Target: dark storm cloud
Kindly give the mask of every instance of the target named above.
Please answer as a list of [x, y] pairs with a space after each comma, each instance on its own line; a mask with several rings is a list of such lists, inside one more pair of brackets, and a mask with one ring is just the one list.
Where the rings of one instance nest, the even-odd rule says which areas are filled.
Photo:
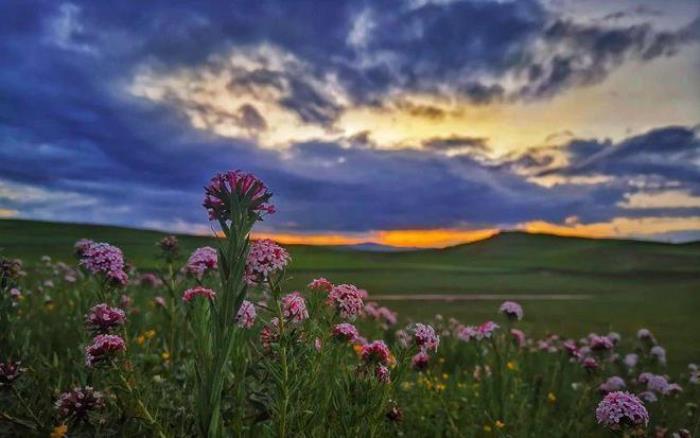
[[425, 140], [421, 143], [423, 147], [430, 150], [443, 151], [447, 151], [457, 149], [468, 149], [477, 152], [485, 152], [489, 150], [487, 143], [489, 141], [485, 138], [481, 137], [449, 136], [450, 137], [432, 138]]
[[606, 78], [611, 71], [629, 59], [648, 61], [659, 57], [672, 56], [686, 43], [697, 40], [700, 22], [697, 18], [687, 26], [675, 32], [657, 32], [648, 24], [634, 25], [623, 27], [598, 27], [594, 25], [574, 23], [568, 20], [557, 20], [546, 27], [543, 33], [543, 40], [551, 49], [553, 55], [545, 61], [527, 63], [523, 66], [530, 83], [521, 89], [520, 95], [527, 97], [544, 97], [557, 94], [571, 87], [595, 84]]
[[[530, 183], [507, 166], [487, 165], [468, 156], [448, 158], [432, 151], [379, 151], [372, 147], [372, 133], [363, 133], [348, 141], [367, 146], [348, 149], [334, 143], [308, 142], [283, 153], [261, 149], [251, 142], [226, 139], [192, 129], [189, 120], [174, 109], [130, 96], [124, 89], [144, 64], [159, 72], [206, 65], [218, 70], [231, 68], [219, 58], [233, 47], [273, 44], [301, 59], [310, 78], [263, 69], [235, 80], [232, 87], [269, 87], [290, 90], [281, 103], [311, 124], [329, 125], [344, 109], [313, 86], [313, 81], [332, 73], [354, 101], [381, 105], [381, 98], [392, 91], [432, 91], [443, 85], [480, 104], [506, 97], [506, 90], [497, 82], [501, 75], [526, 68], [539, 88], [526, 94], [540, 97], [582, 83], [578, 58], [597, 55], [606, 64], [604, 74], [627, 52], [645, 58], [670, 54], [679, 43], [679, 37], [662, 38], [649, 29], [620, 35], [595, 32], [564, 22], [552, 25], [550, 14], [535, 2], [458, 2], [414, 8], [394, 2], [214, 2], [176, 3], [163, 1], [102, 3], [92, 1], [64, 3], [25, 0], [3, 2], [0, 29], [0, 207], [18, 209], [24, 216], [133, 225], [207, 222], [201, 205], [201, 188], [215, 171], [238, 167], [258, 174], [273, 188], [280, 213], [265, 223], [278, 229], [361, 230], [388, 228], [510, 224], [539, 218], [561, 223], [567, 215], [602, 221], [613, 216], [624, 189], [615, 185], [558, 187], [556, 191]], [[636, 138], [614, 145], [588, 141], [571, 145], [572, 167], [555, 171], [569, 175], [600, 171], [622, 175], [644, 172], [699, 180], [690, 160], [668, 160], [668, 155], [687, 157], [697, 145], [697, 136], [675, 127], [675, 134]], [[204, 104], [193, 109], [209, 116], [235, 119], [254, 132], [270, 128], [265, 112], [251, 103], [227, 113], [213, 114], [214, 109]], [[531, 44], [542, 39], [572, 44], [580, 37], [582, 41], [553, 68], [553, 60], [536, 64]], [[367, 9], [375, 21], [365, 46], [347, 42], [359, 14]], [[486, 139], [434, 139], [432, 149], [449, 148], [455, 141], [479, 149], [486, 146]], [[408, 109], [427, 118], [442, 118], [440, 111], [426, 105]], [[662, 163], [649, 161], [662, 156]]]
[[599, 174], [622, 178], [631, 178], [639, 176], [661, 179], [676, 183], [682, 183], [684, 187], [691, 187], [695, 192], [700, 192], [700, 141], [697, 130], [684, 127], [667, 127], [629, 138], [617, 143], [588, 140], [575, 140], [567, 144], [564, 149], [569, 158], [569, 164], [565, 167], [548, 170], [542, 174], [579, 175]]

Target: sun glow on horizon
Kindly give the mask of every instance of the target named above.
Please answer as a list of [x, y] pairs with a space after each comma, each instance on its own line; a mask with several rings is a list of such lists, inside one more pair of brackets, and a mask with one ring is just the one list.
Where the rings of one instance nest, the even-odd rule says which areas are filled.
[[459, 229], [424, 229], [402, 230], [385, 230], [362, 233], [299, 233], [255, 232], [252, 237], [258, 239], [270, 239], [282, 244], [324, 245], [356, 245], [366, 243], [371, 243], [396, 247], [429, 248], [440, 248], [487, 239], [499, 233], [499, 229], [486, 229], [467, 230]]

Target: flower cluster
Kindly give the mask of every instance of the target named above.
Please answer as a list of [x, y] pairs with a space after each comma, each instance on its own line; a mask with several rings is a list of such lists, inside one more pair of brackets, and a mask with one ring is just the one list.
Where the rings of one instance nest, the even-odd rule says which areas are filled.
[[656, 394], [669, 395], [676, 393], [681, 392], [682, 388], [677, 383], [670, 383], [665, 376], [653, 374], [654, 373], [645, 372], [638, 375], [637, 381], [641, 384], [646, 385], [646, 390]]
[[121, 326], [125, 323], [126, 317], [125, 313], [122, 309], [111, 307], [104, 303], [93, 306], [85, 317], [86, 323], [89, 329], [94, 333], [106, 334], [115, 328]]
[[206, 246], [197, 249], [194, 251], [188, 260], [184, 268], [185, 272], [201, 280], [206, 273], [211, 270], [217, 269], [218, 265], [218, 257], [216, 249]]
[[268, 324], [264, 325], [260, 333], [260, 341], [264, 350], [269, 353], [272, 343], [276, 342], [279, 338], [280, 333], [279, 328], [279, 321], [277, 318], [273, 318]]
[[85, 362], [88, 367], [93, 367], [102, 363], [114, 357], [115, 354], [126, 351], [126, 345], [123, 339], [117, 335], [96, 335], [91, 344], [86, 347], [85, 352]]
[[242, 205], [247, 211], [260, 220], [264, 214], [271, 214], [275, 212], [274, 206], [268, 202], [272, 195], [268, 190], [265, 184], [253, 175], [236, 170], [218, 174], [213, 177], [205, 188], [205, 197], [203, 205], [207, 210], [210, 220], [218, 220], [222, 222], [233, 221], [232, 215], [233, 205]]
[[363, 311], [364, 305], [361, 291], [356, 286], [348, 284], [341, 284], [333, 287], [328, 296], [328, 303], [334, 306], [340, 317], [344, 319], [354, 319]]
[[178, 257], [179, 253], [179, 242], [176, 236], [172, 235], [168, 235], [161, 239], [157, 244], [160, 249], [163, 256], [168, 260], [173, 260]]
[[376, 340], [362, 346], [361, 355], [362, 360], [367, 363], [374, 363], [388, 366], [391, 355], [391, 353], [384, 341]]
[[271, 240], [265, 239], [252, 242], [250, 248], [246, 261], [245, 276], [247, 282], [252, 285], [264, 282], [272, 273], [283, 270], [287, 265], [291, 259], [288, 252], [283, 248]]
[[478, 326], [465, 326], [461, 327], [458, 331], [458, 336], [462, 341], [468, 342], [473, 339], [479, 341], [485, 339], [491, 338], [493, 334], [500, 326], [492, 321], [487, 321]]
[[645, 328], [640, 328], [637, 333], [637, 337], [640, 341], [649, 343], [654, 344], [656, 344], [656, 340], [654, 336], [651, 331]]
[[593, 351], [597, 351], [599, 352], [612, 350], [614, 347], [614, 343], [609, 337], [605, 336], [600, 336], [596, 334], [590, 334], [588, 338], [589, 347]]
[[521, 305], [516, 302], [512, 301], [506, 301], [501, 304], [499, 311], [505, 315], [508, 319], [513, 320], [522, 320], [524, 313]]
[[621, 377], [617, 376], [610, 377], [603, 383], [599, 387], [599, 391], [604, 394], [608, 393], [623, 390], [626, 386], [625, 381]]
[[311, 281], [307, 286], [311, 291], [325, 292], [328, 293], [332, 291], [334, 284], [325, 278], [321, 277]]
[[513, 328], [510, 331], [512, 337], [518, 347], [524, 347], [526, 343], [526, 337], [525, 333], [521, 330]]
[[95, 242], [89, 239], [80, 239], [73, 246], [75, 255], [78, 259], [82, 259], [85, 255], [87, 251]]
[[118, 248], [107, 243], [91, 243], [84, 251], [80, 264], [93, 274], [102, 274], [110, 281], [115, 284], [124, 285], [128, 282], [128, 276], [125, 271], [125, 264], [122, 251]]
[[189, 302], [197, 296], [201, 296], [210, 300], [213, 300], [216, 296], [216, 292], [211, 289], [200, 286], [198, 286], [185, 290], [182, 296], [182, 300], [185, 302]]
[[149, 272], [141, 275], [139, 279], [139, 284], [146, 287], [155, 288], [161, 287], [163, 284], [162, 280], [154, 273]]
[[15, 281], [26, 274], [23, 269], [22, 261], [18, 259], [10, 259], [0, 258], [0, 288], [6, 287], [11, 283], [10, 279], [11, 280]]
[[332, 336], [336, 339], [345, 342], [354, 342], [358, 339], [359, 335], [357, 328], [353, 324], [347, 323], [342, 323], [335, 325], [332, 331]]
[[64, 419], [74, 418], [77, 420], [85, 419], [91, 411], [103, 408], [105, 404], [103, 395], [89, 386], [77, 387], [70, 391], [61, 394], [55, 403], [56, 408], [60, 417]]
[[651, 357], [658, 363], [663, 366], [665, 366], [667, 362], [666, 356], [666, 352], [664, 348], [658, 345], [656, 345], [651, 348], [649, 352]]
[[423, 324], [418, 322], [413, 328], [413, 332], [414, 338], [415, 343], [421, 351], [426, 351], [430, 350], [437, 351], [439, 343], [439, 337], [432, 326]]
[[25, 369], [21, 367], [21, 362], [9, 360], [5, 362], [0, 362], [0, 388], [10, 386], [24, 373]]
[[647, 426], [649, 419], [649, 415], [642, 401], [634, 395], [627, 392], [616, 391], [610, 393], [605, 396], [596, 409], [596, 418], [599, 424], [603, 424], [613, 430], [618, 430], [626, 425], [631, 427], [642, 426]]
[[397, 314], [386, 307], [382, 306], [378, 306], [377, 303], [369, 302], [364, 305], [363, 314], [370, 318], [378, 321], [382, 323], [385, 328], [391, 327], [397, 323]]
[[254, 325], [256, 318], [256, 310], [254, 304], [248, 300], [244, 300], [241, 305], [238, 311], [235, 319], [238, 326], [246, 329], [250, 328]]
[[430, 356], [424, 351], [420, 351], [412, 357], [411, 364], [412, 368], [418, 371], [424, 370], [429, 366]]
[[300, 293], [295, 291], [281, 298], [283, 316], [284, 315], [286, 320], [296, 323], [301, 322], [309, 317], [304, 298], [302, 297]]

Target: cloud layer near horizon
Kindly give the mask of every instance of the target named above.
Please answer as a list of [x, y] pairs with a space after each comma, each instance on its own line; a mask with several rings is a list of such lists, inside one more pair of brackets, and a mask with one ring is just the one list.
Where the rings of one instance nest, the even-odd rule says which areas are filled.
[[695, 236], [700, 229], [700, 138], [696, 127], [700, 114], [686, 111], [676, 125], [638, 125], [627, 136], [604, 131], [583, 138], [554, 126], [537, 144], [501, 136], [485, 122], [508, 125], [504, 112], [517, 110], [534, 118], [532, 107], [553, 105], [592, 87], [605, 87], [629, 65], [649, 66], [698, 48], [699, 22], [697, 18], [670, 27], [648, 22], [648, 15], [631, 13], [626, 21], [593, 18], [577, 21], [536, 1], [498, 2], [480, 0], [420, 2], [249, 2], [234, 7], [212, 2], [189, 6], [154, 1], [135, 8], [122, 4], [105, 7], [93, 2], [9, 2], [12, 13], [0, 16], [0, 94], [0, 217], [20, 217], [120, 224], [195, 231], [208, 230], [200, 190], [213, 172], [237, 167], [260, 175], [272, 188], [279, 211], [262, 225], [263, 232], [363, 235], [379, 230], [524, 228], [557, 231], [557, 226], [596, 236]]

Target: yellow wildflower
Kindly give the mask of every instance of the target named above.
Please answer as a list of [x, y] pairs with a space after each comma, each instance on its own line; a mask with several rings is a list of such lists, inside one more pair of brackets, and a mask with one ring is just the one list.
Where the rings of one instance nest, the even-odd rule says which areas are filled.
[[145, 336], [143, 335], [139, 335], [136, 339], [137, 344], [139, 345], [143, 345], [145, 342]]
[[517, 370], [517, 363], [513, 362], [514, 361], [511, 361], [507, 362], [507, 368], [512, 371]]
[[441, 383], [437, 383], [435, 386], [436, 391], [440, 392], [445, 390], [446, 386], [445, 385]]
[[491, 426], [487, 424], [486, 423], [483, 427], [484, 432], [490, 433], [492, 430]]
[[495, 423], [495, 426], [499, 429], [503, 429], [505, 427], [505, 423], [499, 420], [498, 419]]
[[55, 427], [51, 433], [49, 438], [61, 438], [65, 437], [68, 431], [68, 427], [65, 423]]
[[443, 380], [447, 380], [449, 377], [448, 373], [443, 373], [442, 376]]
[[402, 389], [407, 390], [411, 389], [414, 385], [414, 383], [413, 382], [405, 381], [404, 383], [403, 381], [401, 385]]
[[169, 361], [171, 356], [169, 352], [167, 351], [165, 351], [161, 353], [161, 358], [162, 356], [163, 361]]
[[156, 336], [156, 331], [152, 329], [151, 330], [147, 330], [144, 334], [145, 338], [150, 340], [151, 339]]
[[353, 349], [358, 357], [361, 357], [362, 351], [363, 348], [361, 344], [354, 344], [353, 347]]
[[550, 404], [554, 404], [555, 403], [557, 399], [554, 393], [550, 392], [549, 392], [547, 396], [547, 400]]

